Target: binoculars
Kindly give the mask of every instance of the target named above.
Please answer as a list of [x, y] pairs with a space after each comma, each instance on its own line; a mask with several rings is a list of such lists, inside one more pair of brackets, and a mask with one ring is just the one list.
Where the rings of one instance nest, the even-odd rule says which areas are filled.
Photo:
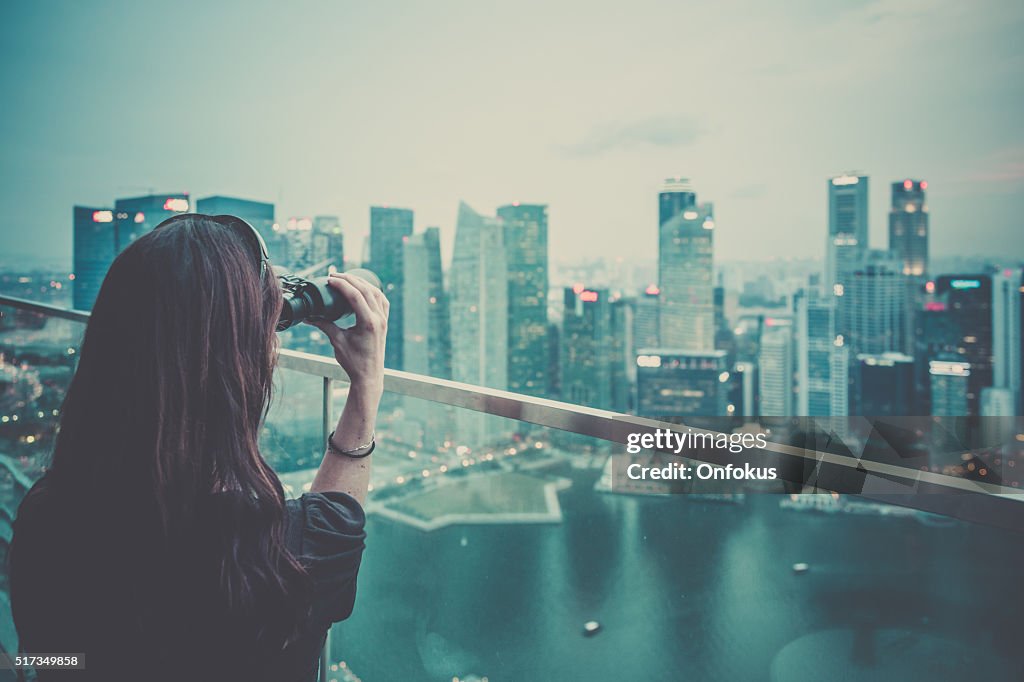
[[[328, 284], [329, 277], [321, 277], [310, 279], [303, 278], [286, 271], [274, 268], [281, 287], [284, 301], [276, 331], [283, 331], [306, 320], [335, 322], [353, 314], [351, 306], [342, 294]], [[379, 289], [383, 287], [375, 272], [365, 269], [353, 269], [345, 273], [361, 278]]]

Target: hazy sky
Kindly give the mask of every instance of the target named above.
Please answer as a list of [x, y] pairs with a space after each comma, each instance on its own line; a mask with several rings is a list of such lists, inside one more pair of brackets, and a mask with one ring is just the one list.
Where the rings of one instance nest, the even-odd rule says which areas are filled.
[[561, 259], [596, 256], [653, 257], [656, 250], [656, 194], [664, 176], [689, 176], [700, 198], [716, 203], [716, 257], [820, 256], [824, 248], [827, 176], [852, 168], [871, 175], [872, 246], [885, 247], [889, 182], [908, 176], [929, 180], [933, 254], [996, 253], [1024, 256], [1024, 2], [964, 0], [624, 2], [117, 2], [4, 2], [0, 24], [2, 253], [55, 254], [70, 263], [72, 204], [110, 204], [115, 197], [185, 189], [197, 197], [218, 193], [274, 201], [280, 217], [333, 213], [364, 234], [372, 203], [414, 208], [417, 228], [441, 225], [449, 250], [460, 198], [484, 213], [512, 200], [549, 203], [551, 257]]

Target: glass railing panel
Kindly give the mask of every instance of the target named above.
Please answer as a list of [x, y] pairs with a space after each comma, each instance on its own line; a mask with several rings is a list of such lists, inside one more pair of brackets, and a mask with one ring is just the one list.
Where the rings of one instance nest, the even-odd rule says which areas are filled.
[[322, 436], [323, 412], [323, 378], [280, 368], [275, 372], [273, 393], [260, 440], [261, 453], [270, 465], [280, 474], [289, 496], [300, 495], [304, 490], [291, 487], [292, 472], [303, 471], [318, 466], [324, 453]]
[[[331, 630], [331, 676], [353, 674], [364, 680], [415, 679], [676, 679], [820, 679], [818, 660], [857, 664], [870, 679], [894, 679], [928, 670], [929, 679], [961, 679], [970, 671], [985, 670], [989, 679], [1006, 678], [1024, 662], [1017, 642], [1024, 632], [1013, 606], [1024, 598], [1018, 567], [1024, 564], [1024, 548], [1017, 534], [849, 496], [819, 495], [798, 498], [777, 492], [664, 494], [613, 480], [607, 454], [622, 452], [622, 445], [516, 422], [494, 424], [491, 440], [472, 441], [458, 425], [477, 427], [468, 410], [445, 407], [417, 427], [435, 405], [392, 395], [385, 400], [368, 509], [368, 539], [354, 614]], [[600, 630], [589, 637], [584, 627], [592, 621]]]
[[[1009, 679], [1024, 663], [1020, 642], [1024, 627], [1013, 607], [1024, 600], [1018, 567], [1024, 564], [1024, 547], [1017, 533], [845, 495], [790, 495], [770, 492], [662, 494], [669, 491], [623, 484], [606, 463], [623, 445], [388, 392], [382, 403], [368, 512], [368, 540], [354, 615], [332, 629], [328, 679], [560, 679], [820, 679], [820, 659], [856, 665], [874, 680], [927, 674], [930, 679]], [[72, 374], [83, 324], [2, 308], [0, 312], [0, 437], [3, 525], [8, 529], [20, 497], [47, 464], [62, 397]], [[292, 496], [306, 490], [323, 452], [325, 380], [319, 375], [281, 368], [260, 445]], [[14, 641], [4, 569], [0, 569], [0, 645], [10, 651]], [[344, 404], [348, 385], [335, 379], [327, 392], [330, 429]], [[647, 651], [657, 655], [622, 657], [622, 651]], [[583, 628], [593, 620], [599, 630], [589, 637]], [[6, 555], [9, 530], [0, 543]]]
[[7, 652], [17, 651], [17, 641], [10, 610], [8, 566], [7, 559], [14, 519], [19, 505], [28, 489], [45, 472], [52, 452], [61, 405], [73, 374], [85, 324], [0, 305], [0, 646]]

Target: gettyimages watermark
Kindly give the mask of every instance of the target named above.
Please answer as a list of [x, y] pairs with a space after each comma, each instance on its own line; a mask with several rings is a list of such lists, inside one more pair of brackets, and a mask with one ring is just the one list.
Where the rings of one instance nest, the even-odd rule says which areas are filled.
[[797, 494], [831, 492], [850, 494], [897, 495], [947, 493], [953, 490], [1020, 495], [1024, 486], [1024, 417], [923, 417], [761, 418], [756, 420], [736, 418], [661, 417], [649, 427], [639, 425], [627, 435], [625, 444], [611, 453], [609, 488], [614, 491], [677, 494], [734, 494], [756, 492]]

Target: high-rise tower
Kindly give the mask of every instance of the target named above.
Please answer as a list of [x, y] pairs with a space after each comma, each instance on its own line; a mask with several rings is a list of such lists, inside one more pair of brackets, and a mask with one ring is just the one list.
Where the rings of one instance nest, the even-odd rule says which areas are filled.
[[385, 362], [386, 368], [403, 369], [403, 344], [404, 340], [403, 321], [403, 252], [405, 240], [413, 233], [413, 211], [408, 209], [371, 206], [370, 225], [370, 267], [379, 277], [390, 303]]
[[714, 350], [715, 331], [713, 265], [713, 234], [715, 225], [712, 204], [697, 204], [695, 194], [687, 180], [669, 178], [659, 196], [659, 339], [661, 347], [694, 351]]
[[508, 280], [508, 387], [512, 391], [543, 397], [548, 395], [547, 380], [549, 374], [547, 356], [548, 238], [547, 206], [515, 203], [498, 208], [497, 215], [504, 223], [504, 239], [507, 256]]

